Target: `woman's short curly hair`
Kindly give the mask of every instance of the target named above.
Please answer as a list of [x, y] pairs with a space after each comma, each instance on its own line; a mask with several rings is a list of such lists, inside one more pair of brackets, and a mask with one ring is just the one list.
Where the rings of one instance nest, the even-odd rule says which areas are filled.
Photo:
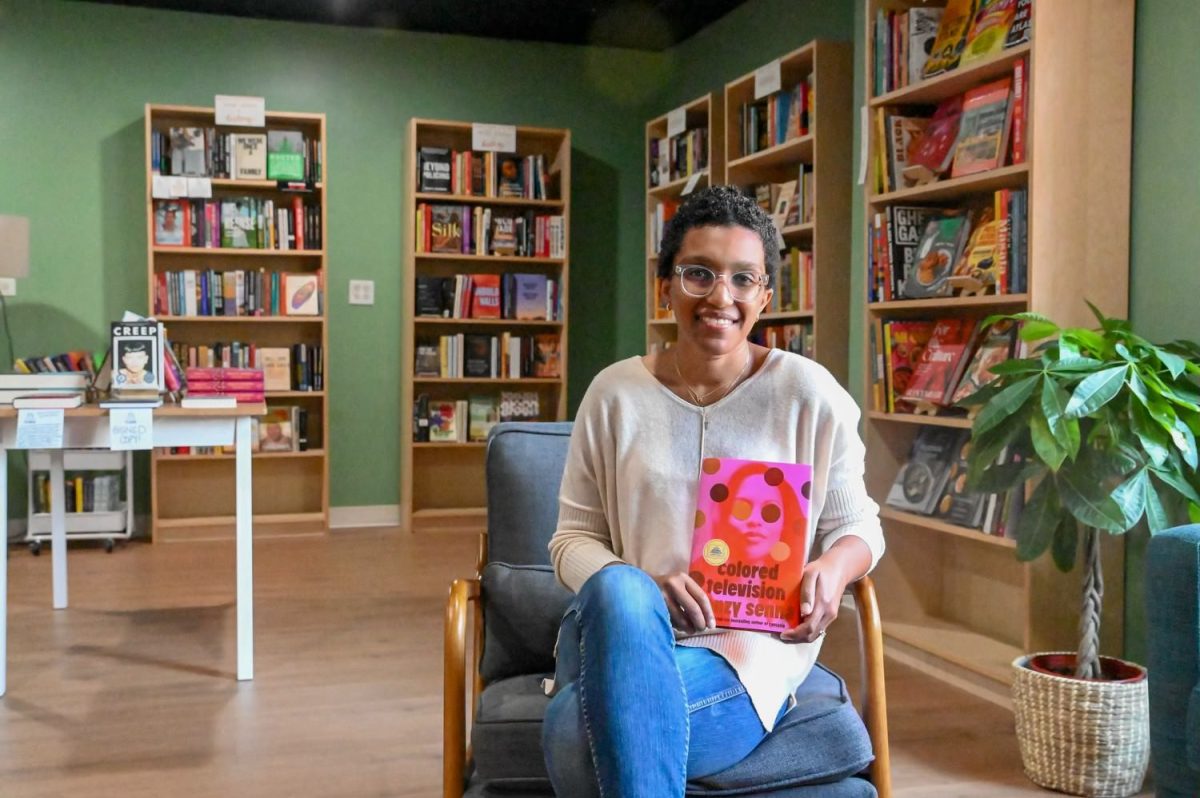
[[702, 226], [741, 226], [757, 234], [763, 244], [765, 268], [773, 286], [777, 276], [779, 256], [775, 226], [771, 218], [756, 202], [734, 186], [716, 185], [701, 190], [689, 196], [665, 226], [658, 262], [657, 273], [659, 278], [667, 279], [671, 277], [677, 254], [688, 231]]

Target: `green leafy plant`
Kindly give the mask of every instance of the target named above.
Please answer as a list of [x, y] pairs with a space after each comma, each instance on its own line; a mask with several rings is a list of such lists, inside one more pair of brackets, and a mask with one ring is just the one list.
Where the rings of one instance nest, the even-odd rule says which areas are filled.
[[989, 317], [985, 326], [1006, 319], [1022, 324], [1020, 338], [1027, 342], [1043, 341], [1027, 358], [1011, 359], [991, 369], [997, 377], [961, 403], [982, 406], [974, 418], [968, 480], [976, 490], [1001, 493], [1031, 481], [1033, 488], [1015, 529], [1018, 558], [1031, 561], [1049, 550], [1057, 567], [1065, 573], [1074, 567], [1081, 534], [1087, 566], [1075, 676], [1099, 679], [1099, 623], [1103, 589], [1100, 567], [1099, 531], [1122, 535], [1145, 518], [1152, 534], [1169, 527], [1185, 501], [1191, 515], [1200, 512], [1197, 437], [1200, 433], [1200, 346], [1188, 340], [1157, 345], [1135, 334], [1126, 320], [1107, 318], [1089, 302], [1100, 328], [1062, 328], [1041, 314], [1025, 313]]

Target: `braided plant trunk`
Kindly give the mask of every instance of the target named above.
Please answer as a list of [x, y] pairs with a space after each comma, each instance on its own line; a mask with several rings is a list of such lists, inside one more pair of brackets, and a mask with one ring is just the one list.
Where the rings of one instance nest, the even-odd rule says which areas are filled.
[[1084, 528], [1084, 542], [1085, 570], [1083, 586], [1083, 598], [1079, 630], [1079, 647], [1077, 651], [1075, 676], [1079, 678], [1096, 679], [1101, 677], [1099, 654], [1101, 612], [1104, 587], [1100, 553], [1100, 538], [1098, 530], [1090, 526]]

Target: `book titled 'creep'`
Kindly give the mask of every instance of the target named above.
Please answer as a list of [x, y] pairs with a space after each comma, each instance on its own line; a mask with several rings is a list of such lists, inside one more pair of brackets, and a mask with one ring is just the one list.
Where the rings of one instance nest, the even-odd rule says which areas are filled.
[[796, 626], [800, 620], [800, 583], [809, 545], [809, 524], [812, 471], [811, 465], [725, 458], [704, 458], [698, 484], [690, 575], [708, 594], [718, 627], [777, 633]]

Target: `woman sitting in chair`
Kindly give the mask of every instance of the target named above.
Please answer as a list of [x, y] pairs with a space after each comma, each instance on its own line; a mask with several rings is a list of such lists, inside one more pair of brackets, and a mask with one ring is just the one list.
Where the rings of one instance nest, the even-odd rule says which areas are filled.
[[[826, 627], [836, 618], [844, 589], [873, 568], [884, 548], [876, 503], [867, 496], [863, 480], [864, 448], [857, 431], [859, 412], [851, 397], [822, 366], [798, 355], [749, 343], [748, 335], [770, 301], [779, 259], [773, 222], [757, 204], [733, 187], [716, 186], [691, 195], [667, 225], [658, 264], [659, 290], [677, 320], [678, 342], [670, 348], [610, 365], [593, 380], [578, 411], [560, 493], [560, 515], [549, 549], [559, 580], [577, 594], [560, 627], [553, 697], [543, 726], [543, 749], [556, 794], [573, 798], [631, 798], [683, 796], [687, 780], [718, 773], [742, 760], [774, 729], [815, 662]], [[800, 623], [777, 634], [716, 628], [712, 604], [690, 573], [700, 467], [705, 457], [808, 464], [812, 478], [807, 497], [809, 549], [800, 583]]]

